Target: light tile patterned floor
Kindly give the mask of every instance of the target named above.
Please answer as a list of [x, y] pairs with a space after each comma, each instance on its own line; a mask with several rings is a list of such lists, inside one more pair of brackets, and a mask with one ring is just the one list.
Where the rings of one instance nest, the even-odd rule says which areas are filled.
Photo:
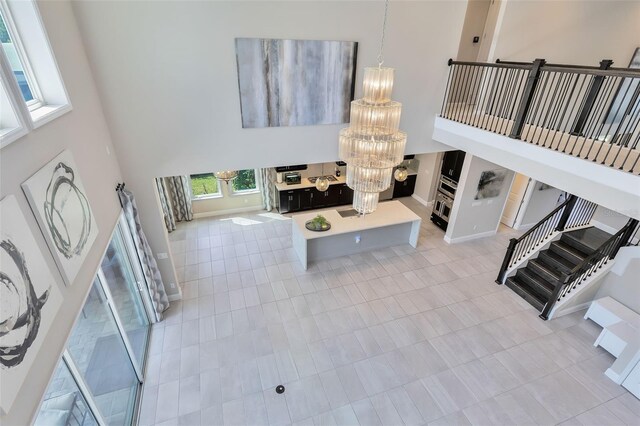
[[[640, 401], [602, 375], [613, 357], [592, 345], [600, 329], [577, 313], [544, 323], [530, 306], [505, 287], [493, 283], [512, 231], [504, 228], [495, 237], [447, 246], [442, 232], [430, 223], [426, 209], [410, 198], [402, 201], [424, 218], [418, 249], [401, 246], [314, 264], [307, 272], [301, 269], [290, 248], [290, 221], [282, 216], [265, 212], [234, 217], [199, 220], [182, 225], [171, 236], [173, 255], [181, 277], [184, 300], [173, 304], [165, 322], [154, 326], [140, 424], [230, 425], [251, 424], [363, 425], [434, 424], [640, 424]], [[286, 392], [280, 396], [273, 390], [278, 383], [286, 385]]]

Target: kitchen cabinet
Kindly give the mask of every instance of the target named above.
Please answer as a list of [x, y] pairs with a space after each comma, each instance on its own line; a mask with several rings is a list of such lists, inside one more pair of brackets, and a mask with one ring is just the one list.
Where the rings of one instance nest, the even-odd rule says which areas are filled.
[[353, 202], [353, 190], [346, 185], [347, 184], [341, 184], [343, 185], [338, 185], [338, 205], [352, 204]]
[[451, 179], [456, 182], [458, 182], [460, 177], [465, 156], [465, 151], [449, 151], [444, 153], [441, 170], [441, 174]]
[[411, 196], [414, 192], [416, 183], [417, 175], [409, 175], [405, 181], [401, 182], [395, 180], [393, 191], [393, 199], [402, 197]]
[[305, 189], [300, 189], [296, 191], [299, 197], [299, 206], [297, 210], [307, 210], [313, 208], [317, 191], [315, 188], [303, 188]]
[[322, 192], [318, 191], [315, 187], [311, 187], [293, 190], [279, 191], [279, 212], [284, 213], [308, 210], [318, 208], [323, 208], [348, 204], [351, 204], [353, 200], [353, 191], [345, 184], [332, 184], [326, 191]]
[[316, 190], [313, 201], [313, 208], [319, 208], [335, 206], [340, 204], [339, 200], [342, 184], [338, 185], [330, 185], [327, 191], [321, 192]]
[[280, 213], [285, 213], [300, 210], [300, 195], [298, 190], [290, 190], [286, 191], [279, 191], [279, 209]]

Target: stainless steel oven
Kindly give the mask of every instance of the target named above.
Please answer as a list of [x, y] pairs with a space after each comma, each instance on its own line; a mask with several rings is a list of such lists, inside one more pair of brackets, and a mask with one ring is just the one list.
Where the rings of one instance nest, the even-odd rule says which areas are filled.
[[457, 183], [451, 179], [441, 174], [438, 184], [437, 190], [451, 198], [454, 198], [457, 188]]
[[437, 192], [434, 205], [433, 214], [444, 220], [444, 221], [448, 223], [454, 199], [441, 192]]

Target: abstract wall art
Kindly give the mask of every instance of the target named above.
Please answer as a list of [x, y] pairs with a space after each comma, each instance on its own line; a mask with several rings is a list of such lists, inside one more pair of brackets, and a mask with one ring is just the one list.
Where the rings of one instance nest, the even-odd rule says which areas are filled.
[[87, 254], [96, 238], [98, 231], [82, 182], [78, 174], [76, 165], [70, 152], [64, 151], [21, 185], [23, 189], [59, 268], [68, 286], [72, 283], [84, 261]]
[[502, 190], [507, 173], [507, 170], [503, 169], [497, 169], [499, 170], [483, 171], [478, 183], [477, 192], [475, 196], [475, 200], [485, 199], [498, 197]]
[[0, 233], [0, 406], [3, 412], [7, 413], [12, 405], [30, 367], [36, 360], [36, 356], [44, 338], [62, 302], [62, 298], [48, 266], [34, 238], [15, 197], [11, 195], [0, 201], [0, 214], [2, 218], [2, 228]]
[[348, 123], [349, 119], [350, 105], [354, 95], [357, 47], [357, 42], [339, 41], [289, 40], [248, 38], [237, 38], [235, 41], [242, 121], [242, 128], [315, 125]]

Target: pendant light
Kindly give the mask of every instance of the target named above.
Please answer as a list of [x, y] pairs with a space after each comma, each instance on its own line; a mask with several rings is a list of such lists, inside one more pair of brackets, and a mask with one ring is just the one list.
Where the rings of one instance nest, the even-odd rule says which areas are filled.
[[395, 180], [399, 182], [403, 182], [407, 179], [408, 175], [408, 171], [406, 167], [400, 167], [395, 170], [394, 175]]
[[324, 192], [328, 190], [330, 183], [329, 179], [328, 178], [325, 174], [324, 168], [324, 164], [322, 164], [322, 170], [321, 168], [322, 175], [316, 178], [315, 185], [316, 189], [321, 192]]
[[231, 180], [235, 179], [238, 175], [237, 171], [233, 170], [226, 170], [224, 171], [219, 171], [214, 173], [215, 177], [219, 180], [221, 180], [227, 183], [228, 184]]
[[388, 0], [385, 5], [383, 26], [377, 67], [368, 67], [364, 69], [363, 98], [351, 102], [350, 127], [340, 130], [339, 143], [339, 158], [347, 164], [347, 185], [354, 190], [353, 208], [362, 215], [373, 212], [377, 208], [379, 193], [390, 187], [394, 167], [402, 162], [406, 143], [406, 133], [399, 130], [401, 103], [390, 100], [394, 78], [394, 68], [383, 67], [383, 52], [388, 6]]
[[321, 176], [316, 179], [315, 186], [318, 191], [323, 192], [328, 190], [330, 184], [329, 179], [325, 176]]

